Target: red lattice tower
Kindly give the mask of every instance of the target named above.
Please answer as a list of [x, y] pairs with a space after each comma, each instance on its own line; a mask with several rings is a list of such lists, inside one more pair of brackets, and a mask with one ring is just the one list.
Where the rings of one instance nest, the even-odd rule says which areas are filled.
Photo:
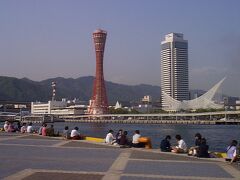
[[103, 71], [103, 63], [104, 51], [107, 33], [106, 31], [99, 29], [93, 33], [93, 38], [95, 46], [96, 58], [96, 75], [94, 81], [93, 90], [93, 94], [90, 102], [90, 106], [88, 112], [90, 114], [106, 114], [108, 111], [108, 103], [107, 98], [105, 85]]

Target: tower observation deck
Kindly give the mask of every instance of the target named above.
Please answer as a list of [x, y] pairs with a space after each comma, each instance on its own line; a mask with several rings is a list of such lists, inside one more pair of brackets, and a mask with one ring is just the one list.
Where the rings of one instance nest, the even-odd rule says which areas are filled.
[[99, 29], [93, 33], [93, 38], [95, 47], [96, 59], [96, 73], [94, 81], [93, 89], [93, 93], [92, 97], [90, 101], [90, 106], [88, 110], [88, 113], [91, 114], [106, 114], [108, 111], [108, 104], [105, 85], [104, 79], [103, 66], [103, 61], [105, 45], [107, 33], [106, 31]]

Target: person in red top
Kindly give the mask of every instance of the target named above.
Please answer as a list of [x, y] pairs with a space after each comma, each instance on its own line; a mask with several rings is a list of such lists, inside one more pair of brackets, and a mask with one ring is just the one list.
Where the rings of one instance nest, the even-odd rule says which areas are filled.
[[42, 136], [47, 136], [47, 124], [45, 122], [43, 125], [42, 132]]

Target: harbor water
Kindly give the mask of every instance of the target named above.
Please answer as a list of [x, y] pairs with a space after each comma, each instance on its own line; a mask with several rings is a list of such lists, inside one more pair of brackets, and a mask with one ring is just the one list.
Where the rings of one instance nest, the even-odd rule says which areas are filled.
[[197, 133], [201, 133], [207, 140], [210, 150], [210, 151], [214, 151], [225, 152], [226, 148], [233, 139], [240, 141], [240, 125], [184, 125], [162, 124], [157, 125], [155, 124], [127, 124], [105, 123], [60, 123], [54, 123], [55, 130], [61, 132], [66, 124], [71, 129], [75, 127], [75, 126], [79, 127], [79, 132], [87, 136], [99, 137], [104, 138], [109, 130], [110, 129], [114, 130], [115, 135], [119, 129], [122, 129], [128, 131], [128, 136], [130, 140], [136, 129], [140, 130], [142, 136], [150, 137], [152, 141], [153, 148], [159, 148], [160, 141], [167, 135], [171, 135], [172, 139], [171, 140], [171, 144], [174, 145], [176, 144], [175, 135], [179, 133], [189, 146], [194, 146], [194, 135]]
[[[136, 129], [140, 130], [140, 134], [145, 137], [150, 137], [152, 142], [153, 148], [158, 148], [161, 141], [166, 135], [170, 135], [172, 137], [171, 142], [172, 145], [176, 145], [175, 135], [180, 134], [185, 141], [189, 147], [194, 145], [194, 135], [197, 133], [201, 133], [203, 137], [205, 137], [209, 146], [209, 151], [225, 152], [228, 145], [234, 139], [240, 142], [240, 125], [202, 125], [180, 124], [128, 124], [106, 123], [85, 123], [67, 122], [69, 123], [63, 122], [55, 122], [54, 125], [55, 132], [61, 133], [65, 126], [69, 126], [70, 131], [76, 126], [79, 128], [79, 132], [84, 135], [94, 137], [105, 138], [107, 133], [110, 129], [114, 130], [115, 135], [119, 129], [123, 129], [124, 131], [128, 131], [128, 138], [131, 139], [133, 134]], [[42, 124], [33, 124], [34, 128], [37, 130]], [[0, 123], [0, 127], [3, 127], [3, 123], [4, 122]]]

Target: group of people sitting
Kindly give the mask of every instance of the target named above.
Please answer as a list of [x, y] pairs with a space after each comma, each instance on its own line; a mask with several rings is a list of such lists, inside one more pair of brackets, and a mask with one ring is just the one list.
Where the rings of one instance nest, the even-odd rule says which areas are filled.
[[209, 151], [209, 147], [205, 138], [202, 138], [201, 134], [200, 133], [196, 133], [195, 136], [195, 146], [191, 147], [188, 149], [186, 142], [182, 139], [181, 135], [177, 134], [175, 137], [177, 142], [177, 146], [171, 146], [170, 139], [171, 141], [171, 136], [169, 135], [166, 136], [165, 139], [162, 140], [160, 146], [161, 151], [165, 152], [182, 153], [186, 153], [189, 155], [205, 158], [209, 158], [210, 157], [209, 154], [208, 149]]
[[42, 125], [38, 130], [38, 134], [44, 136], [48, 136], [55, 137], [59, 136], [59, 132], [55, 133], [54, 126], [52, 123], [49, 128], [47, 124], [48, 123], [43, 123]]
[[113, 135], [114, 131], [110, 129], [106, 136], [105, 141], [105, 143], [114, 145], [118, 145], [123, 148], [126, 147], [135, 147], [137, 148], [144, 147], [144, 144], [140, 142], [139, 141], [140, 136], [141, 138], [140, 132], [139, 130], [135, 130], [135, 132], [133, 136], [132, 135], [132, 140], [129, 139], [127, 135], [128, 135], [128, 132], [121, 129], [117, 132], [116, 136]]
[[16, 132], [27, 133], [25, 132], [29, 133], [33, 133], [34, 129], [33, 131], [33, 127], [31, 121], [28, 125], [25, 123], [22, 124], [22, 126], [20, 122], [17, 122], [15, 125], [13, 122], [5, 121], [3, 129], [5, 130], [3, 131], [10, 132]]
[[71, 130], [71, 133], [68, 126], [64, 126], [66, 127], [64, 128], [62, 136], [66, 139], [79, 140], [85, 139], [84, 138], [84, 136], [79, 133], [81, 132], [77, 131], [80, 129], [77, 127], [73, 127], [75, 128]]
[[[186, 153], [191, 156], [194, 156], [204, 158], [209, 158], [211, 157], [209, 153], [209, 147], [205, 138], [204, 139], [200, 133], [196, 133], [195, 136], [195, 146], [188, 148], [187, 145], [180, 135], [176, 135], [175, 137], [177, 142], [177, 146], [171, 146], [170, 139], [171, 141], [171, 136], [169, 135], [166, 136], [165, 139], [162, 140], [160, 146], [161, 151], [165, 152], [182, 153]], [[238, 142], [235, 140], [233, 140], [229, 146], [227, 148], [226, 152], [227, 156], [226, 161], [235, 162], [237, 159], [237, 146]]]

